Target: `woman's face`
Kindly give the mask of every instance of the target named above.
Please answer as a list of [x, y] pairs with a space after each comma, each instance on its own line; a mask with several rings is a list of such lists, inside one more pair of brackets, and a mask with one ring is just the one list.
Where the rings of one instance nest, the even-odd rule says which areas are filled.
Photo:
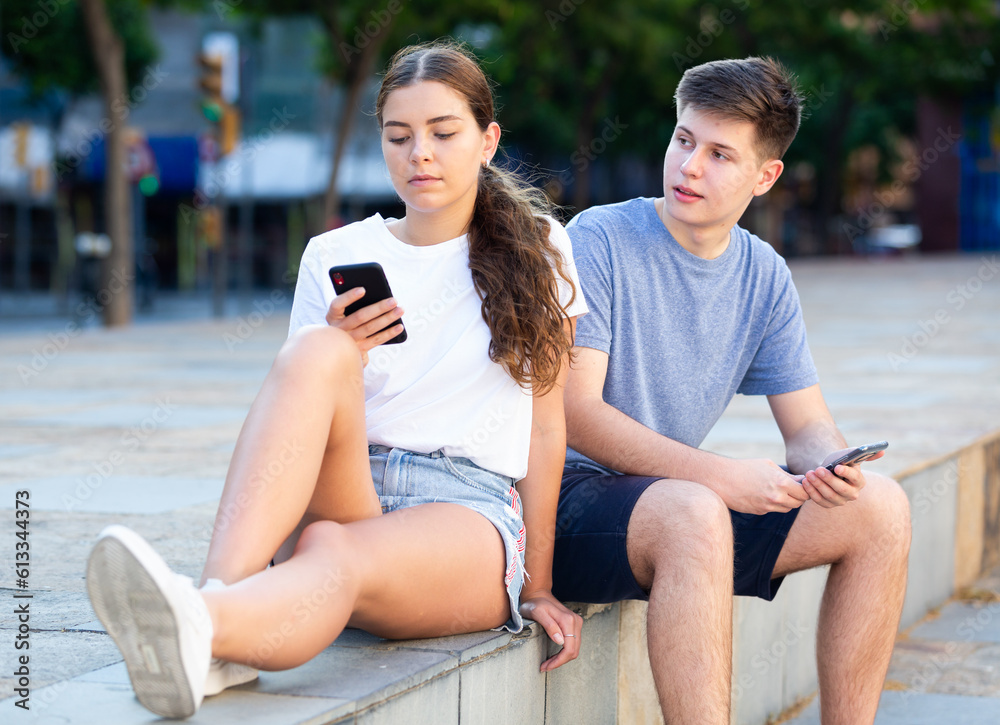
[[394, 188], [409, 209], [424, 212], [446, 212], [471, 218], [476, 196], [479, 171], [483, 163], [494, 156], [500, 133], [499, 125], [493, 123], [484, 131], [478, 126], [464, 97], [444, 84], [434, 81], [424, 81], [395, 90], [386, 98], [382, 115], [382, 149]]

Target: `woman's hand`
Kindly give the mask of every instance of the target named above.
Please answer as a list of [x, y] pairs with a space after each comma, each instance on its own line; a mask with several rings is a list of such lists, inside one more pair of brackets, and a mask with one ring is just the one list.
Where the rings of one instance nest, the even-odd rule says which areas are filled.
[[363, 365], [368, 364], [368, 351], [398, 335], [403, 329], [402, 324], [396, 324], [403, 314], [402, 308], [398, 307], [394, 298], [388, 298], [362, 308], [348, 316], [344, 315], [346, 307], [362, 298], [365, 292], [364, 288], [357, 287], [337, 296], [331, 304], [326, 316], [326, 320], [330, 326], [337, 327], [351, 335], [358, 347], [362, 357]]
[[538, 590], [527, 597], [523, 597], [519, 608], [522, 616], [537, 622], [543, 627], [551, 640], [562, 647], [561, 651], [541, 664], [540, 671], [545, 672], [553, 670], [563, 664], [576, 658], [579, 654], [582, 625], [582, 617], [568, 609], [547, 590]]

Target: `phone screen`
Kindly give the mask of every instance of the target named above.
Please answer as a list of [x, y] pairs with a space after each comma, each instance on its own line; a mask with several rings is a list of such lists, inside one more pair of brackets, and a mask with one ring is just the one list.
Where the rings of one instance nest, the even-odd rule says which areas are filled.
[[[329, 273], [335, 292], [339, 295], [357, 287], [363, 287], [366, 291], [363, 297], [345, 308], [346, 317], [362, 308], [393, 296], [382, 267], [376, 262], [356, 264], [335, 266], [330, 269]], [[405, 328], [398, 335], [382, 344], [395, 344], [403, 342], [408, 338]], [[402, 323], [401, 319], [389, 326]]]

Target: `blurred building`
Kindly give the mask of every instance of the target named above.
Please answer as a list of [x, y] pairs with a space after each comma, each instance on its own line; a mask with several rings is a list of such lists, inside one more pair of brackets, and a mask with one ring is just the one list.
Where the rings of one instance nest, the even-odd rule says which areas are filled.
[[[133, 173], [137, 264], [151, 269], [158, 287], [185, 289], [208, 286], [207, 249], [199, 236], [198, 215], [208, 187], [224, 212], [230, 287], [277, 286], [287, 280], [286, 270], [295, 267], [309, 233], [322, 229], [320, 208], [330, 177], [334, 127], [343, 94], [318, 72], [321, 26], [311, 18], [273, 18], [257, 25], [224, 23], [215, 16], [153, 11], [149, 23], [161, 47], [160, 60], [130, 90], [121, 111], [130, 132], [130, 169]], [[24, 85], [0, 59], [0, 289], [55, 289], [73, 285], [73, 238], [80, 232], [103, 231], [104, 142], [99, 127], [105, 113], [100, 96], [70, 98], [54, 90], [40, 100], [29, 99]], [[204, 37], [215, 30], [233, 32], [239, 40], [239, 109], [242, 115], [241, 132], [234, 151], [222, 159], [201, 106], [199, 55]], [[395, 211], [396, 198], [384, 168], [377, 129], [369, 113], [374, 104], [371, 88], [346, 150], [338, 180], [344, 219], [358, 218], [376, 210]]]

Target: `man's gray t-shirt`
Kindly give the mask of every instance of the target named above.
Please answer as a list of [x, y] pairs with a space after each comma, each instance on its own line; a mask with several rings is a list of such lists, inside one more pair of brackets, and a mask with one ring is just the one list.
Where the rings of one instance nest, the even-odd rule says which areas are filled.
[[[588, 301], [589, 313], [578, 318], [575, 344], [609, 353], [603, 400], [657, 433], [697, 448], [736, 394], [773, 395], [802, 389], [819, 382], [808, 344], [798, 296], [785, 262], [767, 243], [738, 226], [733, 228], [728, 248], [717, 259], [707, 260], [689, 253], [671, 236], [655, 211], [654, 199], [644, 198], [585, 210], [567, 225], [581, 282]], [[610, 471], [571, 449], [567, 450], [566, 465]]]

